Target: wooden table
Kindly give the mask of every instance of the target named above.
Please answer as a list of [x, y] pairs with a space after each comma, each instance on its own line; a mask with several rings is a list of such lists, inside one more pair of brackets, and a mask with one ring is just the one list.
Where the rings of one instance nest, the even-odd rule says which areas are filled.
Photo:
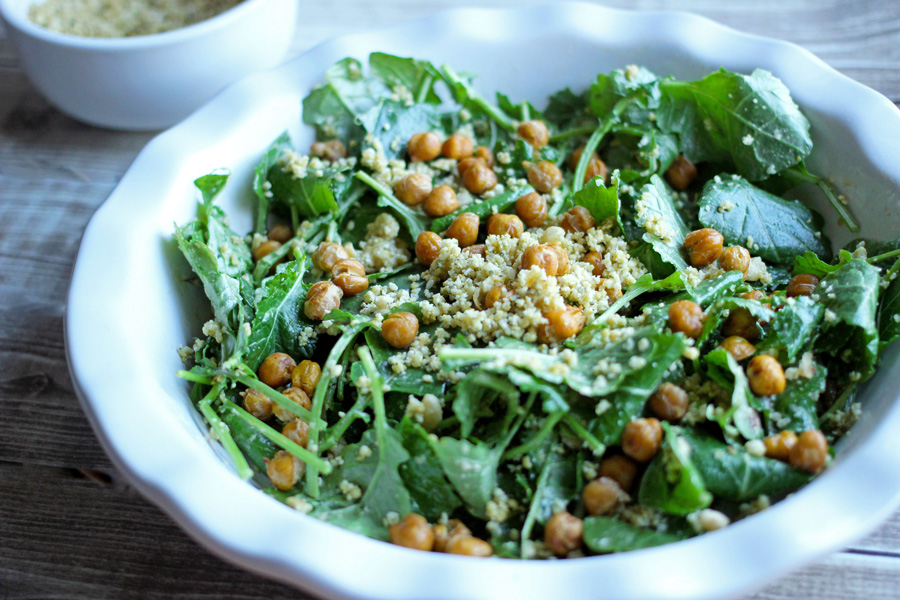
[[[80, 237], [94, 210], [105, 200], [151, 134], [111, 132], [76, 123], [46, 104], [26, 80], [10, 47], [0, 31], [0, 421], [0, 599], [45, 598], [298, 598], [298, 592], [223, 563], [190, 540], [169, 518], [127, 486], [99, 446], [73, 392], [64, 354], [63, 323], [68, 282]], [[788, 40], [804, 46], [841, 71], [888, 96], [894, 102], [900, 101], [900, 2], [892, 0], [610, 0], [607, 4], [623, 7], [691, 10], [744, 30]], [[820, 599], [900, 598], [900, 517], [898, 513], [870, 536], [774, 584], [752, 598], [765, 599], [808, 597]], [[330, 36], [373, 28], [463, 5], [512, 6], [537, 3], [523, 0], [377, 0], [308, 0], [303, 5], [294, 51], [298, 52]]]

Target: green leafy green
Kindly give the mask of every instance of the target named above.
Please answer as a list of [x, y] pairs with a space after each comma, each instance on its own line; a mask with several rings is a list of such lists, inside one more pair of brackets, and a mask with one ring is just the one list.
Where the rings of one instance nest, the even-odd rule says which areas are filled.
[[786, 364], [792, 363], [803, 352], [811, 347], [818, 333], [824, 312], [823, 305], [805, 296], [800, 296], [787, 303], [776, 312], [774, 317], [767, 328], [765, 336], [757, 346], [759, 350], [776, 350]]
[[682, 534], [663, 532], [632, 525], [611, 517], [590, 516], [584, 520], [583, 538], [586, 546], [595, 553], [609, 553], [630, 551], [653, 547], [675, 542], [689, 537]]
[[638, 497], [639, 502], [643, 505], [654, 507], [671, 514], [684, 516], [709, 506], [713, 498], [706, 488], [702, 478], [691, 460], [690, 454], [691, 450], [689, 445], [683, 441], [679, 432], [665, 424], [666, 436], [660, 452], [648, 466], [646, 471], [642, 477]]

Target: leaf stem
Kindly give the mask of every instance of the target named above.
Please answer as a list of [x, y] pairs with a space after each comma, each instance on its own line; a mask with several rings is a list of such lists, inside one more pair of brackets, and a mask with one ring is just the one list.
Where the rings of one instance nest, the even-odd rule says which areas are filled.
[[346, 431], [355, 420], [361, 419], [368, 423], [370, 418], [364, 411], [368, 403], [368, 396], [360, 393], [357, 398], [354, 404], [337, 423], [329, 429], [320, 449], [324, 452], [335, 446]]
[[211, 402], [220, 395], [225, 386], [224, 380], [216, 383], [207, 395], [198, 404], [198, 409], [211, 427], [216, 438], [227, 452], [235, 467], [240, 478], [246, 481], [252, 478], [254, 472], [231, 435], [230, 430], [211, 406]]
[[535, 491], [530, 504], [528, 513], [521, 529], [521, 538], [520, 553], [522, 558], [525, 558], [525, 547], [530, 538], [533, 527], [540, 509], [541, 499], [553, 466], [557, 463], [548, 459], [544, 464], [537, 482], [535, 486]]
[[877, 263], [887, 259], [897, 257], [895, 256], [900, 256], [900, 249], [896, 249], [891, 251], [865, 259], [871, 264]]
[[847, 208], [840, 200], [832, 184], [825, 178], [811, 173], [802, 165], [786, 169], [783, 173], [785, 177], [795, 182], [813, 184], [817, 186], [824, 194], [840, 218], [851, 232], [856, 233], [861, 229]]
[[429, 73], [425, 77], [417, 92], [415, 99], [416, 103], [424, 103], [427, 98], [428, 94], [431, 89], [431, 86], [434, 79], [433, 75]]
[[602, 456], [607, 447], [603, 443], [587, 430], [587, 429], [575, 415], [571, 413], [566, 413], [564, 417], [565, 424], [571, 428], [591, 449], [595, 456]]
[[213, 379], [214, 378], [197, 374], [190, 371], [184, 370], [178, 370], [176, 374], [179, 377], [188, 381], [208, 385], [213, 385]]
[[507, 451], [502, 455], [501, 460], [507, 460], [538, 449], [543, 442], [551, 433], [558, 423], [562, 420], [566, 413], [565, 411], [558, 411], [547, 416], [540, 429], [530, 438], [521, 444]]
[[[310, 423], [314, 420], [313, 413], [286, 397], [285, 395], [270, 387], [256, 378], [245, 375], [238, 375], [232, 378], [238, 382], [265, 395], [278, 405]], [[325, 424], [325, 422], [319, 419], [320, 424]]]
[[420, 215], [415, 213], [406, 205], [394, 196], [391, 189], [376, 180], [368, 174], [362, 171], [359, 171], [353, 176], [374, 190], [379, 196], [379, 204], [391, 208], [403, 217], [410, 231], [410, 235], [415, 240], [419, 234], [425, 230], [419, 223]]

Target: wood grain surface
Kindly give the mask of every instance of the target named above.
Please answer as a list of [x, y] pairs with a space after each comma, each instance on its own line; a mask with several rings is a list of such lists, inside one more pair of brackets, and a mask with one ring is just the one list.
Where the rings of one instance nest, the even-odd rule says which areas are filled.
[[[102, 450], [76, 400], [66, 364], [63, 334], [66, 290], [80, 237], [93, 212], [105, 200], [151, 134], [111, 132], [76, 123], [51, 107], [32, 89], [0, 29], [0, 420], [0, 599], [193, 598], [253, 599], [306, 598], [304, 594], [223, 563], [190, 540], [169, 518], [137, 494], [120, 477]], [[632, 8], [689, 10], [743, 30], [799, 43], [845, 74], [900, 102], [900, 3], [896, 0], [637, 0], [613, 0], [605, 4]], [[758, 600], [808, 598], [844, 600], [900, 598], [900, 517], [899, 513], [865, 539], [775, 583], [751, 598]], [[458, 6], [516, 6], [540, 3], [523, 0], [455, 1], [437, 0], [303, 0], [293, 52], [299, 52], [331, 36], [371, 29]]]

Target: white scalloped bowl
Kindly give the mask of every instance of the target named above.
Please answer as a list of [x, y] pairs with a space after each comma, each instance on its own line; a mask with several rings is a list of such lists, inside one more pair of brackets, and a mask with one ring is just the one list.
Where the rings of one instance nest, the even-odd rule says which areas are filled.
[[[476, 84], [487, 93], [499, 88], [511, 96], [543, 103], [549, 93], [565, 86], [585, 87], [597, 73], [638, 63], [660, 73], [695, 79], [721, 66], [741, 72], [764, 67], [784, 80], [812, 123], [816, 148], [810, 162], [815, 171], [830, 174], [846, 190], [866, 236], [886, 239], [898, 233], [900, 173], [896, 144], [900, 137], [900, 113], [885, 97], [841, 75], [804, 50], [790, 44], [742, 34], [699, 17], [677, 13], [634, 13], [578, 3], [520, 10], [456, 10], [400, 25], [388, 30], [333, 39], [278, 68], [237, 83], [181, 124], [157, 137], [145, 149], [87, 228], [73, 275], [66, 322], [69, 361], [84, 407], [109, 454], [134, 485], [212, 552], [240, 566], [329, 598], [472, 600], [501, 598], [638, 600], [725, 598], [747, 593], [865, 534], [900, 505], [900, 448], [895, 441], [900, 425], [897, 378], [898, 350], [888, 351], [879, 374], [866, 386], [864, 416], [840, 445], [833, 466], [802, 491], [768, 509], [720, 531], [668, 546], [622, 554], [563, 561], [532, 562], [461, 557], [412, 551], [369, 539], [301, 515], [241, 481], [202, 427], [187, 397], [187, 386], [173, 375], [181, 366], [175, 350], [198, 333], [207, 312], [201, 292], [182, 282], [188, 276], [171, 240], [174, 224], [192, 219], [197, 207], [191, 180], [216, 168], [227, 167], [235, 174], [221, 201], [239, 232], [251, 227], [250, 174], [256, 160], [277, 135], [289, 128], [301, 146], [311, 140], [311, 132], [300, 128], [300, 101], [334, 61], [349, 55], [364, 58], [374, 50], [430, 59], [480, 74]], [[838, 244], [850, 237], [829, 217], [829, 232]]]

